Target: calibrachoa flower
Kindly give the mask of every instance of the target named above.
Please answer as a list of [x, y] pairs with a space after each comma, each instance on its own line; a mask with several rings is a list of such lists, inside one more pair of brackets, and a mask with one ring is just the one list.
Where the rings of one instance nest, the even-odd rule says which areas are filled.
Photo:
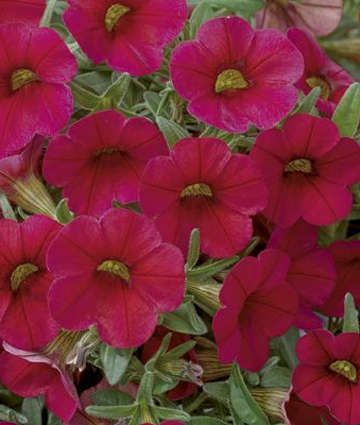
[[291, 390], [289, 397], [284, 406], [284, 411], [286, 416], [286, 420], [285, 424], [288, 425], [341, 425], [339, 421], [338, 421], [331, 415], [326, 407], [315, 407], [308, 404], [303, 401]]
[[282, 31], [290, 27], [296, 27], [303, 28], [316, 35], [321, 36], [326, 35], [334, 31], [340, 22], [342, 15], [342, 0], [301, 0], [300, 2], [297, 0], [266, 0], [266, 7], [256, 14], [256, 20], [257, 28], [277, 28]]
[[290, 284], [299, 295], [299, 313], [294, 323], [297, 326], [303, 329], [313, 329], [322, 327], [322, 322], [320, 318], [313, 313], [312, 309], [321, 305], [326, 301], [335, 286], [336, 270], [333, 255], [327, 250], [317, 246], [318, 232], [317, 227], [309, 224], [301, 220], [289, 228], [275, 230], [270, 239], [267, 248], [274, 248], [283, 252], [289, 256], [291, 261], [289, 270], [286, 280]]
[[232, 153], [224, 141], [212, 138], [187, 138], [175, 144], [169, 156], [161, 156], [150, 161], [141, 178], [140, 193], [140, 205], [146, 215], [155, 218], [155, 223], [164, 239], [180, 247], [186, 256], [190, 234], [194, 228], [199, 228], [201, 236], [201, 250], [212, 257], [226, 257], [241, 251], [250, 241], [252, 234], [252, 222], [248, 215], [254, 215], [266, 206], [267, 193], [257, 168], [248, 156]]
[[127, 120], [118, 112], [109, 110], [100, 112], [86, 117], [78, 121], [71, 126], [67, 135], [56, 136], [50, 143], [45, 157], [43, 170], [45, 178], [51, 185], [64, 187], [63, 195], [69, 199], [69, 207], [75, 212], [81, 214], [100, 215], [110, 208], [115, 199], [123, 204], [138, 201], [138, 193], [140, 176], [149, 159], [155, 156], [168, 154], [166, 140], [154, 124], [145, 118], [131, 118]]
[[[133, 347], [143, 344], [155, 330], [157, 319], [157, 314], [172, 311], [179, 307], [182, 301], [185, 287], [184, 268], [184, 260], [179, 250], [172, 245], [163, 243], [151, 220], [129, 210], [120, 208], [107, 211], [99, 220], [86, 216], [78, 217], [67, 225], [53, 242], [48, 255], [48, 264], [56, 279], [49, 293], [50, 306], [54, 319], [67, 330], [83, 330], [96, 323], [101, 339], [108, 344], [118, 347]], [[83, 239], [85, 234], [92, 237]]]
[[12, 22], [22, 22], [36, 26], [39, 24], [46, 7], [46, 0], [0, 0], [0, 24]]
[[289, 284], [285, 281], [290, 265], [289, 257], [279, 251], [270, 249], [262, 252], [257, 259], [252, 257], [244, 258], [230, 271], [225, 280], [220, 295], [220, 301], [224, 307], [218, 311], [213, 320], [213, 332], [218, 345], [219, 359], [226, 364], [235, 361], [243, 368], [250, 371], [258, 371], [267, 361], [269, 354], [269, 339], [283, 334], [292, 324], [298, 310], [298, 298], [296, 293]]
[[45, 139], [41, 136], [35, 136], [32, 141], [21, 153], [9, 156], [0, 160], [0, 191], [7, 196], [9, 200], [20, 206], [29, 212], [44, 214], [55, 219], [56, 213], [54, 203], [42, 182], [38, 172], [38, 164], [42, 149]]
[[277, 123], [293, 108], [297, 101], [297, 91], [293, 86], [299, 79], [303, 71], [303, 59], [297, 49], [281, 34], [275, 30], [254, 31], [246, 21], [238, 17], [226, 17], [210, 20], [201, 26], [194, 41], [183, 42], [174, 49], [170, 64], [171, 78], [176, 91], [185, 99], [190, 101], [188, 108], [190, 114], [210, 125], [232, 132], [245, 132], [252, 123], [260, 129], [268, 129]]
[[47, 296], [53, 278], [47, 268], [45, 258], [49, 246], [61, 227], [58, 223], [44, 216], [36, 215], [27, 219], [20, 224], [14, 221], [6, 219], [0, 220], [0, 267], [1, 271], [0, 286], [0, 337], [5, 341], [18, 348], [32, 350], [41, 348], [54, 338], [59, 328], [50, 315]]
[[292, 379], [294, 392], [304, 401], [314, 406], [326, 406], [332, 415], [342, 423], [357, 425], [360, 421], [360, 406], [358, 402], [360, 395], [359, 369], [360, 365], [360, 335], [353, 333], [343, 333], [336, 337], [327, 331], [319, 330], [302, 337], [297, 346], [297, 353], [300, 363], [294, 371]]
[[0, 153], [11, 152], [21, 148], [28, 144], [36, 133], [48, 136], [53, 135], [65, 126], [72, 113], [73, 100], [70, 88], [64, 85], [73, 78], [77, 70], [76, 60], [60, 37], [54, 30], [47, 28], [32, 28], [23, 24], [5, 24], [0, 26], [0, 38], [3, 42], [0, 46], [0, 117]]
[[83, 50], [95, 64], [99, 64], [106, 61], [111, 68], [120, 72], [127, 72], [136, 76], [150, 74], [161, 66], [163, 59], [163, 48], [174, 40], [181, 31], [187, 19], [188, 13], [187, 5], [185, 0], [154, 0], [150, 1], [134, 0], [86, 0], [69, 0], [69, 8], [65, 11], [63, 18], [68, 28]]
[[23, 397], [35, 397], [43, 395], [48, 408], [63, 421], [69, 422], [75, 413], [76, 409], [80, 407], [80, 404], [76, 390], [68, 374], [61, 370], [56, 362], [43, 354], [18, 350], [8, 344], [4, 344], [5, 351], [0, 355], [0, 377], [2, 384], [15, 393]]
[[265, 216], [277, 225], [284, 227], [291, 226], [300, 218], [309, 223], [317, 225], [327, 225], [342, 219], [349, 214], [352, 206], [352, 195], [348, 187], [360, 180], [360, 170], [357, 165], [360, 160], [360, 149], [357, 143], [349, 138], [340, 138], [339, 132], [336, 126], [328, 119], [299, 114], [289, 118], [284, 125], [282, 130], [273, 129], [260, 134], [250, 154], [261, 170], [269, 191], [269, 202], [264, 212]]
[[319, 110], [327, 116], [331, 116], [346, 90], [354, 81], [354, 80], [344, 69], [327, 57], [325, 53], [313, 37], [304, 31], [297, 28], [293, 28], [288, 31], [287, 35], [290, 40], [300, 51], [304, 58], [305, 67], [303, 75], [295, 86], [307, 94], [315, 87], [320, 87], [321, 91], [320, 98], [316, 105]]
[[355, 300], [356, 305], [360, 307], [360, 288], [359, 284], [360, 274], [360, 241], [356, 240], [350, 241], [337, 241], [330, 245], [328, 249], [334, 257], [337, 271], [336, 284], [334, 289], [326, 303], [321, 306], [320, 311], [327, 315], [338, 317], [342, 317], [344, 313], [344, 298], [347, 292], [352, 294]]

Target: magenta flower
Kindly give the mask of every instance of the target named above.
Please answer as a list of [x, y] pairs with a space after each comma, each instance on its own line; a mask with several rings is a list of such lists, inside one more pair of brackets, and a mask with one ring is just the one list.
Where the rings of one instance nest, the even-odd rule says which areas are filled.
[[300, 51], [304, 58], [305, 68], [302, 76], [295, 86], [306, 94], [310, 92], [315, 87], [320, 87], [321, 91], [320, 98], [316, 105], [319, 110], [327, 116], [331, 116], [346, 90], [355, 80], [342, 68], [337, 64], [328, 58], [325, 53], [313, 37], [304, 31], [297, 28], [293, 28], [288, 31], [287, 35], [290, 40]]
[[289, 284], [285, 281], [290, 265], [289, 257], [277, 250], [265, 250], [259, 255], [258, 259], [251, 257], [244, 258], [228, 273], [220, 293], [220, 301], [224, 307], [218, 311], [213, 320], [213, 329], [215, 338], [217, 342], [220, 361], [224, 363], [235, 361], [244, 369], [255, 372], [263, 366], [269, 357], [269, 339], [281, 335], [291, 326], [298, 311], [298, 298], [296, 293]]
[[80, 404], [76, 390], [67, 373], [63, 372], [56, 363], [49, 358], [39, 353], [18, 350], [4, 343], [5, 350], [0, 356], [0, 377], [2, 384], [11, 391], [23, 397], [36, 397], [40, 395], [44, 396], [47, 407], [62, 420], [68, 423], [75, 413]]
[[[164, 313], [174, 310], [180, 306], [183, 298], [185, 286], [184, 269], [184, 260], [179, 250], [174, 246], [163, 243], [153, 223], [145, 217], [125, 209], [114, 209], [106, 212], [99, 220], [84, 216], [76, 218], [61, 231], [49, 250], [48, 259], [49, 267], [56, 277], [49, 295], [50, 307], [54, 318], [63, 328], [71, 330], [83, 330], [96, 323], [101, 339], [108, 344], [118, 347], [133, 347], [143, 344], [155, 330], [157, 319], [157, 313]], [[84, 239], [84, 235], [92, 236]]]
[[165, 241], [171, 242], [180, 247], [186, 257], [190, 234], [194, 228], [199, 228], [201, 236], [201, 250], [212, 257], [226, 257], [241, 251], [250, 241], [252, 234], [252, 222], [248, 215], [254, 215], [265, 207], [267, 200], [267, 193], [259, 172], [250, 157], [239, 154], [232, 154], [226, 143], [221, 140], [212, 138], [188, 138], [176, 143], [168, 157], [161, 156], [150, 161], [141, 178], [140, 193], [140, 205], [147, 216], [155, 218], [155, 223]]
[[326, 407], [315, 407], [308, 404], [303, 401], [292, 391], [290, 392], [289, 397], [284, 406], [284, 412], [286, 416], [285, 421], [285, 425], [341, 425], [339, 421], [338, 421], [331, 415]]
[[0, 24], [12, 22], [21, 22], [36, 26], [39, 25], [41, 19], [46, 7], [46, 0], [0, 0]]
[[287, 254], [291, 260], [288, 274], [286, 278], [287, 281], [299, 295], [299, 312], [294, 324], [303, 329], [314, 329], [322, 327], [322, 322], [319, 317], [314, 314], [312, 309], [321, 305], [326, 301], [335, 286], [336, 270], [334, 260], [332, 254], [325, 249], [317, 246], [318, 232], [317, 227], [309, 224], [300, 220], [296, 224], [289, 228], [275, 230], [270, 239], [267, 248], [274, 248]]
[[196, 118], [206, 123], [230, 132], [245, 132], [251, 124], [261, 129], [269, 129], [288, 114], [297, 102], [297, 91], [293, 86], [299, 79], [303, 71], [303, 59], [297, 49], [287, 41], [285, 36], [274, 30], [254, 31], [246, 21], [238, 17], [214, 18], [202, 25], [194, 41], [183, 42], [174, 49], [170, 65], [172, 81], [177, 92], [185, 99], [189, 101], [188, 111]]
[[256, 23], [258, 28], [276, 28], [283, 31], [291, 27], [296, 27], [306, 29], [311, 33], [320, 36], [326, 35], [334, 31], [339, 24], [342, 16], [342, 0], [303, 0], [299, 2], [298, 0], [266, 0], [266, 7], [256, 14]]
[[360, 159], [360, 149], [357, 143], [349, 138], [340, 138], [339, 132], [336, 126], [328, 119], [299, 114], [289, 118], [284, 125], [282, 130], [273, 129], [260, 134], [250, 154], [261, 170], [269, 191], [270, 199], [264, 213], [267, 218], [277, 225], [284, 227], [291, 226], [300, 218], [309, 223], [317, 225], [327, 225], [342, 219], [349, 214], [352, 206], [352, 195], [348, 187], [360, 180], [360, 170], [358, 166]]
[[23, 24], [5, 24], [0, 26], [0, 38], [3, 42], [0, 46], [0, 117], [0, 156], [4, 156], [4, 152], [9, 153], [23, 147], [30, 142], [36, 133], [48, 136], [53, 135], [64, 127], [71, 116], [73, 101], [70, 88], [64, 85], [73, 78], [77, 70], [76, 60], [60, 37], [54, 30], [47, 28], [32, 28]]
[[54, 338], [59, 328], [50, 315], [47, 297], [53, 278], [47, 268], [45, 258], [49, 246], [61, 227], [58, 223], [44, 216], [36, 215], [29, 218], [20, 224], [14, 221], [5, 219], [0, 220], [0, 267], [1, 271], [0, 286], [0, 337], [6, 342], [21, 349], [32, 350], [41, 348]]
[[47, 190], [42, 182], [38, 172], [38, 165], [45, 139], [41, 136], [35, 136], [34, 138], [21, 153], [8, 156], [0, 160], [0, 189], [8, 198], [12, 202], [20, 206], [29, 212], [46, 215], [52, 218], [56, 217], [55, 205]]
[[145, 118], [132, 118], [127, 120], [118, 112], [110, 110], [100, 112], [86, 117], [78, 121], [71, 126], [67, 135], [57, 135], [50, 143], [45, 157], [43, 170], [46, 180], [53, 186], [64, 187], [63, 194], [69, 201], [69, 206], [75, 213], [99, 216], [112, 206], [112, 201], [117, 200], [123, 204], [138, 201], [139, 180], [142, 172], [149, 159], [155, 156], [168, 154], [166, 140], [154, 124]]
[[297, 346], [297, 353], [300, 363], [296, 368], [292, 377], [294, 392], [305, 402], [316, 407], [324, 406], [328, 408], [330, 412], [339, 422], [351, 425], [360, 424], [360, 406], [358, 402], [360, 395], [360, 382], [359, 378], [360, 360], [360, 335], [353, 333], [343, 333], [336, 337], [327, 331], [319, 330], [310, 333], [300, 339]]
[[134, 0], [122, 0], [118, 2], [114, 0], [68, 0], [69, 6], [63, 16], [66, 25], [83, 50], [94, 63], [99, 64], [106, 61], [111, 68], [119, 72], [126, 72], [138, 76], [149, 74], [156, 70], [161, 66], [163, 59], [163, 48], [173, 41], [181, 31], [188, 17], [187, 5], [185, 0], [154, 0], [150, 1]]
[[354, 296], [357, 307], [360, 306], [360, 288], [359, 284], [360, 274], [360, 241], [356, 240], [351, 241], [337, 241], [332, 244], [328, 248], [334, 257], [337, 271], [336, 284], [334, 289], [324, 305], [323, 304], [319, 310], [324, 314], [337, 317], [342, 317], [344, 313], [344, 298], [347, 292], [349, 292]]

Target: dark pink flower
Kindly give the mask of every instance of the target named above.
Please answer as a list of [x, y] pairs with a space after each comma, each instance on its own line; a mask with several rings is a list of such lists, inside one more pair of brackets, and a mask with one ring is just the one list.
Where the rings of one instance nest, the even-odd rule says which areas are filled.
[[339, 24], [342, 16], [342, 0], [266, 0], [266, 7], [256, 14], [256, 24], [258, 28], [277, 28], [282, 31], [292, 27], [297, 27], [305, 29], [313, 34], [321, 36], [326, 35], [334, 31]]
[[56, 136], [50, 143], [45, 157], [43, 170], [45, 178], [51, 185], [64, 187], [63, 194], [69, 201], [69, 206], [75, 213], [99, 216], [112, 206], [112, 202], [116, 200], [123, 204], [138, 201], [138, 193], [140, 176], [149, 159], [155, 156], [168, 154], [168, 148], [165, 139], [156, 126], [150, 121], [144, 118], [131, 118], [126, 120], [120, 113], [113, 110], [100, 112], [86, 117], [76, 122], [70, 127], [67, 135]]
[[331, 415], [326, 407], [315, 407], [308, 404], [303, 401], [292, 391], [290, 392], [289, 397], [284, 406], [284, 411], [286, 416], [285, 421], [285, 425], [341, 425], [339, 421], [338, 421]]
[[29, 212], [42, 214], [53, 218], [57, 217], [54, 203], [47, 190], [42, 182], [38, 172], [38, 164], [42, 151], [45, 140], [42, 136], [35, 136], [26, 148], [20, 153], [8, 156], [0, 160], [0, 189], [8, 198], [12, 202]]
[[290, 267], [286, 280], [292, 286], [299, 296], [299, 313], [293, 324], [303, 329], [313, 329], [322, 327], [322, 322], [320, 318], [313, 313], [312, 309], [321, 305], [326, 301], [335, 286], [336, 270], [333, 256], [330, 252], [323, 248], [317, 247], [318, 231], [317, 227], [309, 224], [300, 219], [296, 224], [289, 228], [275, 230], [270, 239], [267, 248], [274, 248], [287, 254], [290, 258]]
[[284, 36], [275, 30], [254, 31], [246, 21], [238, 17], [225, 17], [211, 20], [202, 25], [194, 41], [183, 42], [174, 49], [170, 64], [171, 78], [177, 92], [185, 99], [190, 101], [188, 109], [190, 114], [210, 125], [232, 132], [245, 132], [251, 124], [261, 129], [268, 129], [281, 120], [293, 108], [297, 101], [298, 93], [294, 85], [299, 79], [303, 71], [303, 60], [300, 53]]
[[[96, 323], [101, 339], [108, 344], [118, 347], [133, 347], [143, 344], [151, 335], [155, 329], [157, 321], [157, 313], [164, 313], [177, 309], [181, 304], [185, 290], [184, 261], [179, 249], [171, 245], [163, 243], [159, 234], [150, 220], [129, 210], [120, 208], [107, 211], [99, 220], [85, 216], [79, 217], [72, 221], [61, 231], [49, 250], [48, 259], [49, 267], [56, 277], [49, 294], [50, 306], [54, 318], [60, 325], [69, 330], [83, 330]], [[92, 235], [88, 239], [84, 235]]]
[[356, 305], [360, 307], [360, 287], [359, 283], [360, 279], [360, 241], [356, 240], [351, 241], [337, 241], [328, 247], [328, 249], [334, 257], [337, 271], [336, 283], [335, 287], [327, 301], [318, 309], [324, 314], [337, 317], [342, 317], [344, 313], [344, 296], [349, 292], [354, 296]]
[[0, 338], [12, 345], [22, 349], [33, 350], [41, 348], [54, 338], [59, 328], [50, 315], [47, 296], [53, 278], [46, 266], [46, 254], [49, 246], [61, 227], [58, 223], [44, 216], [36, 215], [27, 219], [20, 224], [14, 221], [6, 219], [0, 220], [0, 267], [1, 271], [0, 284]]
[[12, 22], [21, 22], [36, 26], [39, 25], [41, 19], [45, 11], [46, 5], [46, 0], [0, 0], [0, 24]]
[[273, 129], [260, 134], [250, 154], [261, 170], [269, 191], [270, 200], [263, 214], [274, 223], [283, 227], [291, 226], [300, 218], [309, 223], [317, 225], [327, 225], [342, 219], [350, 213], [352, 205], [352, 195], [349, 187], [360, 180], [360, 170], [358, 166], [360, 159], [360, 149], [357, 143], [349, 138], [340, 138], [338, 129], [330, 120], [301, 114], [290, 117], [284, 125], [282, 130]]
[[331, 116], [340, 100], [347, 89], [354, 81], [354, 80], [344, 69], [327, 57], [325, 53], [313, 37], [306, 32], [297, 28], [293, 28], [288, 31], [287, 35], [290, 40], [300, 51], [304, 58], [305, 67], [303, 75], [295, 86], [307, 94], [315, 87], [320, 87], [321, 91], [320, 98], [316, 105], [319, 110], [327, 116]]
[[327, 331], [319, 330], [310, 333], [300, 339], [297, 346], [297, 353], [300, 363], [296, 368], [292, 377], [294, 392], [304, 401], [313, 406], [319, 407], [324, 406], [328, 408], [330, 412], [339, 422], [351, 425], [360, 424], [360, 405], [358, 401], [360, 397], [360, 382], [359, 378], [360, 362], [360, 335], [353, 333], [343, 333], [336, 337]]
[[64, 85], [73, 78], [77, 70], [76, 60], [58, 34], [50, 28], [32, 28], [23, 24], [11, 24], [0, 25], [0, 81], [0, 155], [14, 151], [23, 147], [30, 142], [36, 133], [47, 136], [53, 135], [64, 127], [72, 113], [73, 100], [70, 88]]
[[137, 0], [88, 0], [69, 0], [69, 8], [65, 11], [63, 18], [68, 28], [83, 50], [94, 63], [98, 64], [106, 61], [111, 68], [120, 72], [127, 72], [136, 76], [150, 74], [161, 66], [163, 59], [163, 48], [173, 41], [181, 31], [187, 19], [188, 13], [187, 5], [185, 0], [153, 0], [149, 1]]
[[5, 387], [22, 397], [36, 397], [42, 394], [45, 398], [45, 402], [48, 408], [63, 421], [69, 422], [80, 404], [76, 390], [68, 375], [60, 369], [58, 365], [49, 358], [39, 353], [18, 350], [4, 343], [5, 350], [0, 356], [0, 378]]
[[248, 156], [232, 153], [224, 141], [212, 138], [188, 138], [176, 143], [168, 157], [161, 156], [150, 161], [141, 178], [140, 193], [140, 205], [147, 216], [155, 218], [155, 223], [164, 239], [180, 247], [186, 256], [190, 234], [194, 228], [199, 228], [201, 236], [201, 250], [212, 257], [226, 257], [241, 251], [250, 241], [252, 234], [252, 222], [248, 215], [256, 215], [267, 203], [267, 193], [257, 168]]
[[213, 320], [213, 330], [218, 346], [219, 358], [224, 363], [235, 361], [243, 368], [250, 371], [257, 371], [265, 364], [269, 355], [269, 339], [283, 334], [292, 324], [298, 310], [298, 298], [296, 293], [289, 284], [285, 281], [290, 265], [289, 257], [277, 250], [264, 250], [257, 259], [252, 257], [243, 258], [230, 272], [225, 279], [220, 295], [220, 301], [224, 307], [218, 311]]

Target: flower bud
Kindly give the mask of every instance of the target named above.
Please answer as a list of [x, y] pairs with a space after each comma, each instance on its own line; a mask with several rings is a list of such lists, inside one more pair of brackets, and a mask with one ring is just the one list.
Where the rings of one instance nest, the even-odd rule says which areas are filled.
[[279, 422], [284, 423], [285, 417], [283, 410], [283, 406], [288, 392], [285, 388], [278, 388], [274, 387], [270, 388], [257, 388], [250, 389], [250, 391], [252, 396], [261, 408], [270, 419], [275, 423]]

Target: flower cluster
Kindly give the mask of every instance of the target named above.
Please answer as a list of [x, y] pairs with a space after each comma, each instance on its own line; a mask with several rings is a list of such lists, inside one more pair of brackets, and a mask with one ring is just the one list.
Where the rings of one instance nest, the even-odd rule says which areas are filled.
[[[263, 8], [242, 0], [214, 2], [177, 0], [69, 0], [61, 2], [38, 0], [0, 0], [0, 419], [5, 423], [35, 423], [35, 417], [50, 425], [58, 419], [66, 424], [171, 425], [199, 424], [282, 423], [289, 425], [360, 425], [360, 331], [356, 308], [360, 306], [360, 247], [358, 226], [360, 197], [359, 75], [352, 64], [326, 52], [326, 46], [339, 36], [359, 37], [351, 7], [343, 9], [341, 0], [266, 0]], [[315, 37], [332, 33], [331, 39], [320, 42]], [[339, 35], [336, 30], [343, 15], [346, 21]]]

